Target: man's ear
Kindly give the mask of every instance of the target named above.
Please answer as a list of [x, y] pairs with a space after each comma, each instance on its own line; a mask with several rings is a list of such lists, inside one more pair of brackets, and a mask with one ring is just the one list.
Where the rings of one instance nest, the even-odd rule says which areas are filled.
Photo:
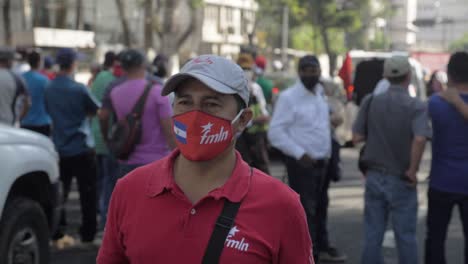
[[242, 132], [247, 126], [250, 121], [252, 120], [253, 114], [252, 110], [251, 109], [247, 107], [248, 108], [245, 108], [243, 112], [239, 118], [238, 125], [238, 132]]

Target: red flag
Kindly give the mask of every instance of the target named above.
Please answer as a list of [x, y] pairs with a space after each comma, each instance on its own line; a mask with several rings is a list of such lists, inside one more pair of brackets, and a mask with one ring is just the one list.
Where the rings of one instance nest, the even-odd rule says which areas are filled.
[[352, 95], [352, 93], [354, 89], [352, 82], [352, 60], [350, 55], [349, 52], [346, 55], [345, 59], [341, 68], [338, 74], [341, 79], [343, 80], [344, 86], [347, 92], [348, 99], [350, 99]]

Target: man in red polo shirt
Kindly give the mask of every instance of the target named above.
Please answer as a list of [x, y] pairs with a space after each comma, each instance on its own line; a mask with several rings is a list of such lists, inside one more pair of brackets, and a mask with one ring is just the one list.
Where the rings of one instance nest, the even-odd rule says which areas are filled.
[[313, 263], [311, 241], [304, 212], [297, 194], [279, 181], [255, 169], [251, 169], [234, 149], [236, 137], [244, 130], [253, 115], [247, 107], [249, 96], [247, 82], [241, 68], [231, 61], [214, 55], [203, 55], [188, 62], [179, 73], [168, 80], [163, 90], [163, 96], [175, 91], [173, 125], [178, 148], [168, 157], [137, 169], [118, 181], [112, 196], [104, 238], [97, 260], [97, 264], [137, 263], [141, 264], [166, 263], [241, 263], [245, 264], [282, 263], [308, 264]]

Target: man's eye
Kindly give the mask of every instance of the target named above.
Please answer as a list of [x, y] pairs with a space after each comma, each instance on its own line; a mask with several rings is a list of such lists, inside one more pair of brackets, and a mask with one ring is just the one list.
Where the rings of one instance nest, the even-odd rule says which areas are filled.
[[190, 102], [186, 100], [182, 100], [177, 103], [180, 105], [189, 105]]
[[213, 102], [207, 102], [205, 105], [208, 107], [212, 108], [215, 107], [219, 107], [220, 105], [220, 104]]

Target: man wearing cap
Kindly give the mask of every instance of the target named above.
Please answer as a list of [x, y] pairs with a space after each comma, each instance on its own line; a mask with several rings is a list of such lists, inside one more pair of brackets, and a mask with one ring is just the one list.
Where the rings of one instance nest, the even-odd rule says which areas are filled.
[[23, 74], [22, 76], [26, 82], [28, 91], [31, 96], [31, 107], [25, 117], [21, 121], [21, 127], [27, 129], [40, 133], [48, 137], [50, 136], [51, 126], [51, 119], [45, 108], [45, 98], [44, 100], [45, 89], [49, 81], [46, 77], [39, 73], [39, 69], [41, 62], [41, 57], [40, 53], [36, 51], [33, 51], [28, 54], [28, 61], [31, 70]]
[[112, 197], [103, 243], [96, 262], [100, 264], [123, 263], [256, 263], [314, 263], [311, 254], [311, 243], [303, 210], [295, 193], [279, 181], [255, 169], [251, 169], [234, 150], [236, 137], [246, 126], [253, 114], [248, 108], [249, 93], [242, 69], [227, 59], [213, 55], [203, 55], [189, 61], [178, 74], [168, 80], [162, 92], [163, 96], [175, 91], [173, 127], [177, 140], [177, 149], [165, 158], [135, 170], [118, 181]]
[[249, 107], [252, 111], [253, 115], [252, 120], [248, 126], [238, 139], [236, 144], [236, 148], [241, 154], [243, 159], [252, 166], [262, 171], [267, 174], [269, 174], [269, 159], [267, 149], [267, 143], [266, 132], [268, 129], [268, 123], [270, 119], [270, 116], [266, 108], [266, 101], [261, 87], [255, 82], [254, 65], [255, 67], [253, 56], [247, 53], [240, 53], [237, 63], [242, 68], [247, 79], [250, 93], [249, 103]]
[[255, 57], [256, 70], [256, 74], [257, 78], [256, 82], [261, 86], [264, 96], [266, 100], [267, 104], [271, 104], [272, 98], [272, 92], [274, 85], [272, 81], [264, 76], [264, 72], [265, 74], [267, 59], [263, 56], [259, 55]]
[[321, 74], [320, 64], [316, 56], [308, 55], [300, 59], [298, 68], [299, 80], [291, 87], [281, 93], [276, 104], [268, 135], [271, 144], [285, 155], [285, 161], [287, 169], [289, 184], [301, 197], [301, 202], [306, 212], [310, 234], [314, 243], [314, 256], [317, 262], [322, 239], [319, 235], [318, 225], [322, 218], [318, 214], [319, 201], [322, 194], [328, 161], [331, 155], [331, 134], [329, 108], [324, 93], [324, 87], [319, 81]]
[[[127, 160], [120, 160], [119, 165], [118, 178], [122, 177], [134, 169], [160, 159], [168, 155], [175, 145], [172, 133], [172, 126], [171, 122], [172, 110], [168, 98], [161, 96], [162, 86], [154, 82], [145, 103], [141, 120], [142, 124], [142, 135], [140, 140]], [[143, 94], [146, 87], [151, 81], [146, 79], [147, 62], [144, 54], [137, 50], [130, 49], [123, 52], [120, 57], [121, 64], [126, 74], [124, 82], [112, 88], [109, 95], [112, 106], [112, 111], [115, 113], [117, 121], [123, 119], [126, 115], [132, 111], [134, 106]], [[103, 130], [103, 135], [107, 135], [107, 131]]]
[[53, 67], [55, 63], [52, 57], [48, 56], [47, 55], [44, 59], [43, 68], [44, 69], [40, 70], [40, 73], [47, 77], [49, 80], [53, 80], [56, 76], [56, 74], [54, 70], [53, 71]]
[[[10, 48], [0, 48], [0, 123], [9, 125], [13, 125], [15, 121], [23, 119], [26, 115], [30, 106], [29, 96], [24, 81], [11, 70], [14, 57], [14, 50]], [[19, 116], [16, 116], [18, 112]]]
[[[96, 172], [95, 157], [92, 149], [87, 143], [87, 136], [89, 132], [89, 121], [86, 117], [96, 115], [99, 104], [84, 85], [73, 80], [72, 76], [76, 67], [77, 53], [71, 49], [65, 48], [58, 51], [56, 61], [60, 68], [60, 71], [55, 79], [51, 81], [45, 90], [45, 101], [47, 111], [51, 117], [53, 126], [52, 133], [53, 140], [60, 157], [60, 178], [63, 185], [64, 203], [66, 203], [70, 191], [72, 179], [76, 178], [79, 191], [82, 216], [82, 225], [80, 229], [80, 238], [83, 243], [91, 243], [95, 237], [97, 220], [96, 215]], [[64, 239], [68, 241], [69, 237], [64, 235], [67, 222], [64, 208], [61, 217], [59, 230], [54, 238], [59, 246]]]
[[387, 92], [377, 95], [369, 95], [363, 99], [358, 116], [353, 128], [353, 140], [355, 144], [362, 141], [366, 141], [366, 147], [362, 159], [366, 164], [368, 168], [366, 172], [364, 222], [364, 243], [361, 263], [366, 264], [383, 263], [382, 248], [383, 237], [386, 230], [387, 219], [390, 214], [398, 248], [400, 264], [413, 264], [418, 262], [416, 231], [418, 202], [417, 201], [417, 174], [427, 138], [431, 137], [431, 130], [429, 125], [426, 107], [419, 99], [410, 97], [408, 90], [411, 79], [411, 71], [407, 56], [393, 56], [384, 62], [384, 77], [388, 79], [391, 85]]

